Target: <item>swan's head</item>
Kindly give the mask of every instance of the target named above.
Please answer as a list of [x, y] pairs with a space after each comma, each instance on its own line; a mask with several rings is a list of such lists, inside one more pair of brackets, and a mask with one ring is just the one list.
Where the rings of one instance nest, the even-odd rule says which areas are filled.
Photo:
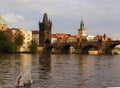
[[20, 74], [18, 77], [18, 79], [19, 81], [22, 77]]

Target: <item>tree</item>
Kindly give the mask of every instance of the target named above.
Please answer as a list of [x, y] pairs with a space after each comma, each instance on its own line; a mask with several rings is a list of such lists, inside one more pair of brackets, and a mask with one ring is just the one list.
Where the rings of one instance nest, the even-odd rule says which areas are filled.
[[2, 48], [2, 52], [7, 53], [12, 53], [17, 51], [17, 45], [15, 43], [7, 41], [3, 42]]
[[13, 33], [11, 29], [6, 29], [8, 30], [4, 31], [5, 36], [7, 37], [9, 41], [13, 42], [14, 41], [14, 37]]
[[4, 35], [4, 31], [0, 31], [0, 52], [2, 52], [4, 48], [3, 46], [7, 43], [4, 43], [7, 41], [7, 37]]
[[20, 46], [22, 46], [24, 42], [24, 38], [25, 40], [24, 36], [20, 30], [17, 30], [15, 36], [14, 40], [18, 47], [20, 48]]
[[8, 36], [7, 37], [4, 31], [0, 31], [0, 52], [7, 53], [9, 53], [16, 52], [17, 48], [16, 44], [13, 42], [9, 41]]
[[7, 41], [9, 39], [4, 35], [4, 31], [0, 31], [0, 42], [3, 41]]
[[37, 44], [35, 40], [32, 40], [30, 45], [28, 47], [31, 53], [36, 53], [37, 51]]

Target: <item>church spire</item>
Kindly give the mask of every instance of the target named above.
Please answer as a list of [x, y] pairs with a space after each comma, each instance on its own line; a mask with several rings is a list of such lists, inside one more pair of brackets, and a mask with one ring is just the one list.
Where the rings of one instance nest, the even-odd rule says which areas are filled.
[[80, 28], [78, 30], [78, 36], [84, 36], [85, 38], [86, 34], [86, 30], [84, 26], [84, 24], [83, 17], [80, 22]]
[[43, 19], [43, 23], [47, 23], [48, 22], [48, 18], [47, 13], [44, 13]]
[[80, 24], [80, 29], [84, 29], [84, 22], [82, 17]]

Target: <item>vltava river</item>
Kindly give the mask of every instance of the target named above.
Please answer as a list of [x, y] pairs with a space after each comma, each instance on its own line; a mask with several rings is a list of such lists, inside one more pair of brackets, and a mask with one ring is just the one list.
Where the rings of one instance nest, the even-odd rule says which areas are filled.
[[56, 54], [50, 55], [28, 54], [1, 54], [0, 57], [0, 88], [15, 88], [15, 82], [18, 75], [28, 74], [31, 75], [32, 80], [36, 81], [30, 86], [26, 88], [99, 88], [116, 87], [120, 87], [120, 55], [84, 55], [64, 54]]

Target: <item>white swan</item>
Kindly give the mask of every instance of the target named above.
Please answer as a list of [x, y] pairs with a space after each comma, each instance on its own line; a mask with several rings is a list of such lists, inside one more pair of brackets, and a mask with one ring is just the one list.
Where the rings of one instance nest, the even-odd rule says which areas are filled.
[[35, 81], [32, 80], [30, 75], [25, 75], [23, 76], [19, 75], [16, 80], [15, 85], [17, 87], [24, 87], [26, 85], [30, 85]]
[[32, 80], [30, 75], [28, 74], [27, 74], [23, 76], [24, 78], [24, 84], [32, 84], [33, 82], [33, 80]]
[[21, 75], [19, 75], [16, 80], [15, 86], [20, 87], [24, 86], [23, 79]]

